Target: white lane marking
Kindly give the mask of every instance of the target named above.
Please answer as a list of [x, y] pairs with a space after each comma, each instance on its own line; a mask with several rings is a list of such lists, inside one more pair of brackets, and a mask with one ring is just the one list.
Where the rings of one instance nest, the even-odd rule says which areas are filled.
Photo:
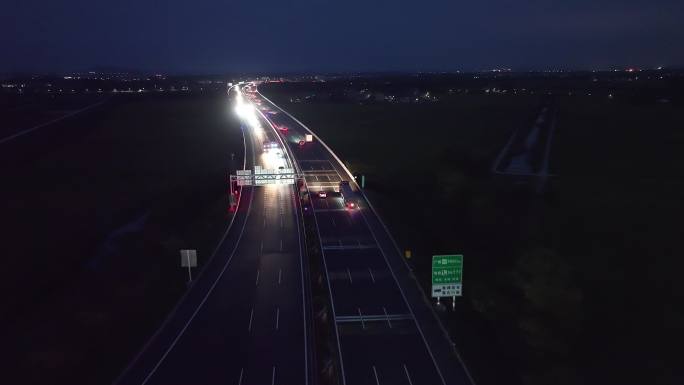
[[365, 325], [362, 314], [360, 308], [356, 308], [358, 309], [358, 313], [362, 324], [362, 329], [365, 329]]
[[[427, 349], [443, 385], [447, 385], [438, 364], [423, 332], [421, 327], [416, 318], [412, 308], [407, 299], [400, 284], [399, 283], [385, 254], [380, 245], [374, 232], [362, 211], [362, 217], [367, 227], [370, 231], [383, 256], [393, 278], [398, 287], [406, 305], [408, 306], [411, 316], [420, 334]], [[280, 107], [276, 106], [279, 109], [303, 127], [310, 133], [325, 147], [347, 174], [351, 180], [355, 180], [353, 176], [340, 159], [318, 136], [302, 123]], [[388, 235], [394, 244], [398, 253], [401, 254], [388, 229], [374, 209], [371, 206], [371, 210], [381, 224]], [[469, 379], [474, 383], [470, 374], [457, 351], [455, 351]], [[350, 226], [353, 226], [352, 220], [349, 214], [346, 218]], [[344, 373], [343, 364], [342, 369], [343, 384], [346, 384]], [[327, 272], [327, 267], [325, 263], [325, 255], [323, 252], [324, 260], [324, 267]], [[338, 347], [339, 349], [339, 335], [337, 332], [336, 334], [338, 341]], [[342, 178], [335, 168], [335, 171], [342, 181]], [[263, 97], [268, 101], [275, 106], [268, 98]], [[334, 307], [334, 303], [333, 306], [333, 315], [335, 319]], [[341, 359], [341, 352], [338, 348], [338, 351]], [[404, 263], [408, 266], [407, 262], [404, 259]], [[317, 223], [317, 230], [320, 232]], [[315, 207], [313, 207], [315, 215]], [[314, 214], [314, 218], [316, 221], [316, 217]], [[365, 197], [362, 191], [361, 194]]]
[[283, 249], [283, 241], [281, 238], [280, 243], [280, 250], [282, 253]]
[[241, 385], [242, 384], [243, 376], [244, 368], [241, 368], [239, 379], [238, 385]]
[[256, 279], [255, 287], [256, 286], [258, 286], [259, 282], [259, 280], [260, 270], [257, 270]]
[[282, 270], [283, 269], [279, 269], [278, 281], [278, 285], [280, 285], [281, 284]]
[[347, 267], [347, 271], [349, 279], [351, 284], [353, 284], [352, 277], [350, 271], [349, 267], [348, 269]]
[[407, 368], [405, 364], [403, 364], [404, 371], [409, 383], [409, 385], [413, 385], [412, 382], [412, 381]]
[[248, 327], [248, 331], [250, 331], [250, 333], [252, 328], [253, 314], [253, 309], [252, 307], [250, 314], [250, 318]]
[[[440, 368], [436, 361], [435, 357], [419, 323], [415, 316], [415, 314], [391, 266], [386, 255], [379, 242], [375, 233], [369, 223], [365, 213], [361, 210], [361, 215], [374, 240], [375, 244], [377, 245], [396, 284], [408, 309], [412, 319], [417, 328], [426, 347], [439, 377], [443, 385], [447, 385]], [[462, 366], [467, 372], [467, 368], [462, 364]], [[388, 235], [391, 237], [388, 230], [386, 230]], [[459, 356], [459, 361], [462, 362]]]
[[334, 227], [336, 227], [336, 223], [334, 219], [334, 218], [331, 217], [331, 220]]
[[372, 282], [375, 283], [374, 277], [372, 271], [370, 267], [368, 269]]
[[278, 330], [279, 328], [279, 308], [277, 308], [276, 311], [276, 318], [275, 329]]
[[[174, 347], [190, 325], [211, 294], [228, 267], [236, 251], [244, 233], [245, 227], [251, 213], [253, 199], [249, 200], [246, 217], [239, 234], [238, 239], [229, 257], [218, 276], [209, 289], [189, 319], [159, 360], [144, 379], [141, 385], [145, 385], [154, 374]], [[236, 216], [234, 215], [229, 226], [220, 242], [214, 250], [210, 259], [211, 262], [215, 255], [226, 238]], [[165, 325], [170, 318], [170, 315], [155, 333], [152, 338], [156, 338], [157, 334]], [[243, 143], [245, 143], [245, 157], [243, 163], [246, 168], [246, 141], [244, 133], [243, 135]], [[147, 349], [147, 344], [134, 360], [137, 361], [143, 351]], [[238, 208], [241, 200], [242, 193], [238, 198]], [[175, 314], [177, 308], [174, 308], [171, 314]], [[185, 301], [185, 295], [180, 300]], [[124, 371], [125, 374], [129, 369], [128, 367]], [[200, 271], [200, 276], [204, 272]], [[121, 378], [117, 379], [117, 384]], [[253, 153], [253, 162], [255, 160]], [[151, 339], [148, 344], [152, 341]]]
[[283, 216], [281, 216], [280, 225], [281, 229], [285, 227], [284, 226]]
[[376, 385], [380, 385], [377, 372], [375, 367], [374, 365], [372, 366], [373, 370], [376, 383]]
[[[304, 281], [301, 236], [299, 216], [295, 215], [297, 222], [297, 227], [299, 239], [300, 261], [300, 267], [302, 294], [303, 306], [304, 308], [305, 298], [303, 285]], [[340, 370], [342, 378], [342, 385], [346, 385], [346, 377], [344, 369], [344, 363], [340, 346], [339, 328], [335, 328], [335, 334], [337, 342], [338, 354], [340, 361]], [[304, 317], [303, 322], [304, 322], [305, 352], [305, 376], [304, 376], [308, 384], [308, 361], [306, 353], [306, 349], [307, 345], [306, 340], [306, 317]], [[320, 229], [316, 215], [316, 210], [313, 201], [309, 201], [309, 205], [314, 213], [313, 217], [317, 232], [320, 234]], [[322, 253], [325, 274], [328, 278], [328, 269], [325, 256], [325, 252]], [[336, 320], [336, 313], [334, 301], [331, 302], [331, 307], [333, 315], [333, 320]], [[329, 294], [333, 292], [332, 291], [329, 279], [326, 279]], [[323, 243], [319, 236], [319, 245], [323, 250]], [[299, 213], [302, 213], [301, 208]]]
[[266, 228], [266, 220], [264, 217], [263, 224], [263, 228]]
[[260, 246], [260, 254], [263, 254], [263, 241], [262, 239]]
[[[300, 263], [300, 285], [302, 296], [303, 323], [304, 353], [304, 373], [305, 385], [308, 385], [309, 371], [308, 373], [309, 363], [307, 343], [306, 310], [306, 302], [304, 286], [303, 258], [302, 251], [302, 247], [299, 214], [303, 214], [300, 205], [300, 212], [296, 213], [296, 202], [291, 206], [294, 213], [297, 227], [298, 240]], [[278, 139], [286, 150], [286, 154], [290, 162], [291, 166], [296, 168], [299, 166], [293, 161], [289, 150], [273, 125], [260, 110], [257, 110], [262, 117], [268, 123]], [[346, 385], [343, 367], [343, 363], [339, 362], [342, 370], [343, 385]], [[339, 349], [339, 336], [336, 329], [336, 334], [338, 345], [338, 350], [341, 359], [341, 352]], [[292, 199], [296, 199], [294, 189], [290, 191]], [[334, 304], [333, 306], [333, 316], [334, 314]], [[318, 229], [318, 225], [316, 221], [317, 230]], [[275, 374], [275, 365], [274, 367], [274, 376]]]
[[[336, 160], [338, 165], [344, 170], [349, 177], [352, 182], [354, 178], [350, 170], [345, 166], [343, 162], [321, 138], [299, 120], [278, 106], [258, 91], [260, 96], [297, 123], [311, 134], [329, 153]], [[442, 383], [446, 385], [445, 380], [437, 363], [430, 347], [420, 325], [415, 317], [413, 310], [408, 302], [404, 293], [386, 257], [380, 248], [383, 255], [393, 277], [398, 286], [406, 304], [407, 304], [411, 314], [431, 357]], [[395, 241], [392, 237], [387, 227], [370, 203], [361, 190], [361, 193], [367, 201], [374, 215], [375, 215], [394, 245], [398, 255], [402, 255]], [[475, 383], [457, 351], [455, 350], [457, 356], [471, 383]], [[376, 242], [380, 246], [368, 222], [364, 217], [367, 226], [371, 231]], [[343, 385], [346, 384], [343, 365], [341, 360]], [[341, 351], [339, 348], [339, 334], [336, 329], [336, 336], [338, 340], [338, 352], [341, 359]], [[408, 266], [408, 262], [402, 258], [408, 269], [411, 270]], [[327, 266], [325, 266], [325, 257], [324, 259], [324, 266], [327, 272]], [[334, 308], [333, 304], [333, 314], [335, 317]], [[351, 226], [351, 220], [347, 217], [349, 221]], [[335, 168], [335, 173], [339, 174]], [[439, 323], [443, 330], [443, 325]], [[320, 232], [317, 224], [317, 230]], [[435, 314], [437, 320], [438, 318]]]
[[383, 308], [383, 311], [386, 317], [389, 327], [392, 328], [392, 324], [391, 323], [387, 312], [385, 307], [381, 307]]
[[87, 110], [102, 104], [106, 102], [109, 98], [101, 101], [90, 105], [76, 111], [67, 114], [63, 116], [27, 129], [25, 129], [16, 133], [0, 139], [0, 144], [8, 142], [16, 138], [24, 135], [34, 131], [65, 119]]
[[273, 366], [272, 375], [272, 384], [270, 385], [274, 385], [275, 383], [275, 378], [276, 368], [277, 367]]

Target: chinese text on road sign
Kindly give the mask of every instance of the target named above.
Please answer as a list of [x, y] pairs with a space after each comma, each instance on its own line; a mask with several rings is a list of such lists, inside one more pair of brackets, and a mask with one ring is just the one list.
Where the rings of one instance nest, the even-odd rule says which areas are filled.
[[462, 296], [462, 279], [463, 259], [463, 255], [435, 255], [432, 260], [432, 296], [437, 298], [441, 297], [458, 296]]

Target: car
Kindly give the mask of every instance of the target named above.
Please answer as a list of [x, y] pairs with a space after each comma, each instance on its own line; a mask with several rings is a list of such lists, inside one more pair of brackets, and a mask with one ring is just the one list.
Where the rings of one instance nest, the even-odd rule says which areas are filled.
[[267, 140], [263, 142], [263, 151], [265, 152], [269, 152], [271, 151], [276, 152], [273, 150], [278, 150], [279, 148], [278, 142], [269, 140]]
[[319, 191], [318, 193], [318, 197], [321, 198], [326, 198], [327, 196], [327, 192], [325, 191]]

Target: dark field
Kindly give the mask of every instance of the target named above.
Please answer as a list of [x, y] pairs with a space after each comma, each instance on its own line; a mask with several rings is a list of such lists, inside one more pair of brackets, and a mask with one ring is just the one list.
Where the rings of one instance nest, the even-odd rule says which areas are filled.
[[464, 297], [457, 301], [456, 311], [441, 312], [461, 354], [480, 385], [508, 383], [547, 384], [629, 383], [670, 384], [681, 383], [682, 378], [675, 340], [681, 335], [683, 286], [677, 276], [682, 267], [683, 229], [684, 163], [684, 110], [681, 105], [619, 101], [587, 97], [557, 98], [558, 124], [551, 153], [551, 177], [543, 193], [537, 194], [528, 179], [490, 175], [492, 162], [514, 129], [531, 125], [543, 100], [534, 96], [474, 95], [450, 95], [435, 103], [370, 104], [323, 102], [293, 104], [284, 88], [273, 85], [261, 90], [319, 134], [348, 164], [353, 172], [367, 175], [367, 193], [380, 211], [402, 248], [414, 250], [411, 261], [425, 288], [429, 291], [430, 255], [461, 251], [465, 256]]
[[91, 105], [94, 105], [109, 98], [109, 95], [93, 94], [66, 94], [62, 95], [50, 94], [39, 94], [12, 95], [0, 94], [0, 114], [2, 114], [3, 123], [0, 127], [0, 140], [5, 137], [23, 130], [63, 117], [68, 114]]
[[236, 165], [242, 166], [243, 142], [238, 123], [232, 119], [225, 97], [219, 94], [215, 96], [115, 96], [102, 106], [1, 145], [3, 187], [0, 191], [0, 199], [3, 203], [0, 217], [5, 255], [0, 297], [3, 311], [0, 323], [5, 354], [2, 367], [5, 379], [18, 378], [7, 383], [54, 383], [93, 384], [110, 383], [149, 337], [185, 290], [187, 271], [180, 267], [178, 249], [197, 248], [200, 266], [208, 259], [228, 225], [225, 179], [231, 152], [235, 152]]
[[552, 151], [555, 155], [551, 172], [567, 176], [597, 176], [609, 179], [624, 178], [631, 180], [656, 179], [663, 181], [682, 180], [682, 171], [684, 167], [684, 158], [681, 153], [684, 143], [684, 104], [676, 105], [665, 103], [638, 104], [614, 102], [598, 98], [560, 99], [560, 117], [556, 140]]

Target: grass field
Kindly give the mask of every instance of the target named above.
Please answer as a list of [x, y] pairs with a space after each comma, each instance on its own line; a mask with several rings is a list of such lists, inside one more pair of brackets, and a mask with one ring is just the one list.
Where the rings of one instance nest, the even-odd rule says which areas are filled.
[[680, 153], [684, 143], [684, 114], [680, 106], [667, 103], [643, 104], [628, 104], [602, 99], [586, 99], [564, 98], [559, 101], [558, 136], [553, 148], [554, 159], [552, 171], [564, 176], [598, 176], [610, 179], [620, 178], [639, 179], [682, 180], [681, 171], [684, 167], [684, 158]]
[[479, 384], [521, 383], [532, 384], [645, 383], [671, 384], [680, 376], [672, 339], [684, 315], [676, 304], [684, 292], [677, 275], [682, 264], [678, 256], [684, 248], [680, 219], [684, 217], [681, 149], [684, 112], [676, 106], [656, 104], [635, 104], [589, 98], [558, 98], [558, 124], [551, 155], [551, 179], [545, 194], [539, 196], [516, 184], [520, 180], [490, 176], [489, 167], [514, 128], [532, 125], [540, 100], [530, 97], [491, 95], [458, 95], [433, 104], [289, 103], [289, 96], [273, 85], [265, 92], [315, 131], [356, 171], [368, 175], [367, 192], [402, 247], [415, 251], [411, 261], [425, 289], [429, 288], [430, 255], [457, 251], [465, 253], [465, 296], [454, 313], [442, 313], [448, 328]]
[[0, 94], [0, 113], [3, 118], [3, 123], [0, 127], [0, 140], [23, 129], [27, 129], [59, 118], [88, 106], [99, 102], [108, 99], [110, 95], [96, 94], [58, 94], [26, 93], [18, 95]]
[[236, 152], [236, 163], [242, 164], [243, 143], [238, 123], [233, 121], [224, 96], [211, 96], [161, 96], [116, 98], [95, 112], [47, 127], [16, 143], [6, 143], [2, 171], [6, 183], [0, 193], [3, 204], [0, 226], [8, 237], [3, 245], [6, 251], [5, 270], [13, 272], [1, 282], [3, 340], [10, 346], [14, 359], [6, 362], [8, 376], [19, 375], [27, 383], [110, 383], [151, 334], [185, 289], [187, 271], [180, 268], [178, 249], [197, 248], [200, 265], [208, 259], [228, 224], [225, 180], [231, 152]]

